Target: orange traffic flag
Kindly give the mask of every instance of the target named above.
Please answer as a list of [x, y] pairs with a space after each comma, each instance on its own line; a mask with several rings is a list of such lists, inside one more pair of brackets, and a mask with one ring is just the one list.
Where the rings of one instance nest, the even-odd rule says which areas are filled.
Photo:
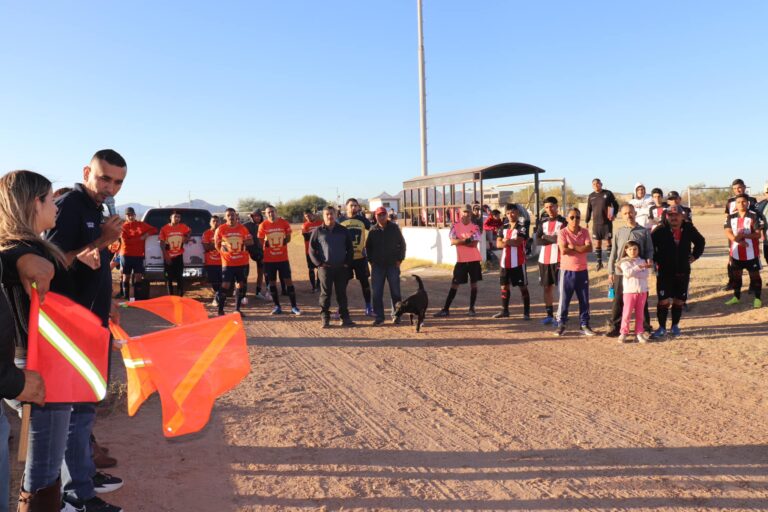
[[115, 340], [122, 342], [120, 350], [126, 370], [127, 380], [127, 404], [129, 416], [134, 416], [142, 404], [157, 390], [152, 380], [150, 374], [144, 368], [144, 359], [141, 355], [137, 346], [131, 346], [126, 342], [131, 338], [121, 327], [110, 320], [109, 327]]
[[207, 312], [202, 303], [193, 299], [169, 295], [147, 300], [125, 302], [121, 303], [121, 307], [129, 307], [146, 310], [158, 316], [175, 325], [182, 325], [207, 320], [208, 316]]
[[134, 413], [147, 397], [156, 389], [159, 393], [162, 405], [163, 429], [165, 437], [174, 437], [199, 431], [208, 422], [215, 399], [238, 384], [250, 372], [250, 364], [247, 350], [245, 333], [240, 315], [236, 313], [180, 326], [129, 339], [122, 331], [120, 338], [128, 340], [123, 346], [123, 356], [129, 376], [129, 414]]

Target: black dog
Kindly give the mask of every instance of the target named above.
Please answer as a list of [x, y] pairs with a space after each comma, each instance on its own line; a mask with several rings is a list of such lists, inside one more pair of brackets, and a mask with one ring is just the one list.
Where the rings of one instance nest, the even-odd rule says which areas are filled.
[[410, 314], [410, 322], [413, 326], [413, 315], [417, 316], [416, 332], [419, 332], [421, 325], [423, 325], [428, 305], [428, 295], [419, 276], [412, 276], [418, 281], [418, 289], [416, 293], [395, 304], [395, 313], [393, 323], [399, 323], [402, 315], [406, 313]]

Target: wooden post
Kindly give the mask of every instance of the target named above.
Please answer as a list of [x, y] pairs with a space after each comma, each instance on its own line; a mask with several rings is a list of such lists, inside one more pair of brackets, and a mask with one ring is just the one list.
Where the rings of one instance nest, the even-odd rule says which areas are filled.
[[20, 462], [25, 462], [26, 458], [29, 439], [29, 433], [31, 409], [31, 404], [23, 404], [22, 409], [22, 414], [20, 431], [18, 452], [17, 459]]

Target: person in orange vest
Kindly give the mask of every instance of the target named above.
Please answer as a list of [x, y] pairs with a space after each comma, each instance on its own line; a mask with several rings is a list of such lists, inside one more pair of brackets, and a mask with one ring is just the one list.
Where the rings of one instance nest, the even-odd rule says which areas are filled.
[[221, 218], [214, 214], [210, 220], [210, 228], [203, 233], [202, 238], [202, 242], [204, 250], [204, 267], [206, 278], [214, 293], [212, 305], [218, 307], [218, 292], [221, 286], [222, 271], [221, 270], [221, 255], [217, 249], [215, 243], [215, 234], [216, 230], [222, 223]]
[[173, 281], [177, 283], [178, 296], [183, 296], [184, 291], [183, 278], [183, 263], [184, 245], [190, 242], [190, 235], [191, 229], [186, 225], [181, 222], [181, 215], [175, 211], [170, 215], [170, 222], [161, 228], [159, 235], [159, 240], [163, 256], [165, 277], [168, 295], [173, 295]]
[[149, 224], [138, 220], [134, 208], [128, 207], [125, 212], [127, 221], [122, 226], [119, 251], [121, 263], [121, 289], [120, 296], [126, 299], [130, 299], [130, 290], [132, 282], [138, 299], [148, 298], [145, 287], [148, 286], [143, 282], [145, 249], [145, 241], [150, 235], [157, 234], [158, 230]]
[[223, 315], [227, 292], [235, 281], [236, 311], [241, 312], [241, 302], [245, 294], [240, 294], [240, 288], [245, 289], [250, 256], [247, 247], [253, 245], [254, 241], [247, 228], [240, 223], [237, 212], [232, 208], [227, 208], [225, 215], [227, 222], [216, 229], [215, 236], [215, 245], [221, 256], [222, 267], [221, 286], [217, 294], [218, 312], [219, 316]]

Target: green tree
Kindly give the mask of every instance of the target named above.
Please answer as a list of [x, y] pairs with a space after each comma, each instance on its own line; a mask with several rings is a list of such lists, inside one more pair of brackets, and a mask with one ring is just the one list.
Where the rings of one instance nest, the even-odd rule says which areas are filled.
[[292, 222], [296, 222], [300, 221], [303, 215], [304, 211], [308, 209], [316, 212], [324, 208], [328, 205], [328, 201], [320, 196], [314, 195], [306, 195], [298, 199], [290, 200], [284, 203], [280, 203], [276, 207], [280, 216]]
[[258, 209], [263, 211], [270, 202], [252, 197], [247, 197], [238, 199], [237, 206], [237, 211], [242, 212], [251, 212]]

